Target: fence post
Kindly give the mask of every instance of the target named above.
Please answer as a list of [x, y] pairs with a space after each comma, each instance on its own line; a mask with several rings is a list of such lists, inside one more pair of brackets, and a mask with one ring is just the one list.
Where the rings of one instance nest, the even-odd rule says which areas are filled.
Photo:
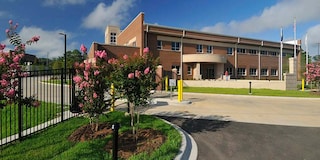
[[61, 71], [61, 92], [60, 90], [61, 94], [61, 123], [64, 119], [64, 69], [59, 70]]
[[22, 80], [21, 76], [18, 76], [18, 133], [19, 131], [18, 135], [18, 139], [21, 140], [21, 139], [23, 135], [22, 136], [23, 128], [23, 124], [22, 120], [23, 122], [22, 114], [23, 116], [22, 111]]
[[113, 135], [113, 147], [112, 156], [113, 154], [112, 158], [113, 160], [117, 160], [118, 158], [118, 131], [120, 127], [120, 124], [119, 123], [115, 123], [112, 125]]

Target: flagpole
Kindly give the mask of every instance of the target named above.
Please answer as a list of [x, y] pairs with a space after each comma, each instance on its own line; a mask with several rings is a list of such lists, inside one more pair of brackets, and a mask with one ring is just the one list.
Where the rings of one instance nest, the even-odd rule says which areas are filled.
[[294, 16], [294, 59], [296, 59], [296, 19]]
[[[307, 68], [308, 64], [308, 45], [307, 36], [308, 36], [307, 33], [305, 38], [306, 52], [306, 75], [308, 75], [308, 66]], [[308, 85], [308, 81], [306, 81], [306, 85]]]
[[283, 46], [283, 30], [281, 26], [280, 33], [280, 41], [281, 39], [280, 43], [280, 47], [279, 62], [279, 80], [283, 81], [282, 80], [282, 58], [283, 52], [282, 54]]

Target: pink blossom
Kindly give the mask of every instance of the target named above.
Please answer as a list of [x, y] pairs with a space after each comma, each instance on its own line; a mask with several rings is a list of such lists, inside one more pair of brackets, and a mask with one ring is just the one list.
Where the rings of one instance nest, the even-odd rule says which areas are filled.
[[78, 84], [82, 81], [82, 78], [80, 76], [76, 76], [74, 77], [73, 78], [74, 82]]
[[100, 73], [99, 70], [95, 70], [94, 72], [94, 76], [100, 75], [98, 74]]
[[17, 55], [13, 58], [13, 62], [17, 63], [18, 62], [20, 61], [20, 57], [21, 56]]
[[8, 34], [10, 31], [11, 30], [7, 29], [4, 31]]
[[133, 79], [134, 77], [134, 73], [129, 73], [128, 76], [129, 79]]
[[85, 44], [81, 44], [80, 48], [80, 52], [81, 50], [84, 54], [85, 53], [87, 52], [87, 48], [83, 45]]
[[6, 94], [7, 97], [12, 98], [15, 96], [15, 90], [12, 88], [8, 90]]
[[150, 70], [150, 67], [148, 67], [144, 70], [144, 74], [148, 74]]
[[87, 71], [83, 71], [84, 75], [84, 77], [87, 81], [89, 78], [89, 72]]
[[0, 44], [0, 50], [2, 50], [7, 46], [5, 44]]
[[7, 79], [8, 78], [8, 74], [3, 73], [1, 76], [2, 79]]
[[95, 57], [100, 57], [98, 58], [103, 59], [107, 57], [107, 55], [105, 51], [105, 50], [101, 51], [95, 51]]
[[149, 48], [147, 47], [143, 49], [143, 53], [149, 53]]
[[2, 87], [7, 87], [9, 85], [8, 81], [3, 79], [3, 80], [0, 81]]
[[31, 39], [32, 42], [37, 42], [40, 38], [40, 36], [33, 36]]
[[141, 72], [142, 71], [136, 70], [135, 71], [135, 76], [136, 78], [140, 78]]
[[9, 20], [9, 21], [10, 26], [13, 22], [12, 20]]
[[85, 71], [89, 71], [91, 67], [91, 63], [85, 63]]
[[83, 108], [84, 104], [83, 103], [79, 103], [79, 107], [82, 108]]
[[93, 98], [96, 98], [94, 99], [98, 98], [98, 96], [96, 92], [93, 93]]
[[1, 65], [6, 63], [6, 59], [2, 57], [0, 59], [0, 63]]
[[127, 60], [128, 59], [128, 55], [125, 54], [123, 57], [124, 60]]

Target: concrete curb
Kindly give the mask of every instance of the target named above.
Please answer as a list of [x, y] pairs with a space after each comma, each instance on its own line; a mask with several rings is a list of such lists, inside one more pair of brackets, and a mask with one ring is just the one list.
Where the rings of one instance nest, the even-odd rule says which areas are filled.
[[192, 137], [192, 136], [176, 125], [171, 123], [168, 121], [160, 118], [160, 119], [174, 127], [180, 134], [182, 137], [181, 147], [180, 147], [178, 155], [175, 158], [175, 160], [187, 160], [185, 159], [192, 160], [197, 160], [198, 154], [198, 149], [197, 145], [195, 141]]

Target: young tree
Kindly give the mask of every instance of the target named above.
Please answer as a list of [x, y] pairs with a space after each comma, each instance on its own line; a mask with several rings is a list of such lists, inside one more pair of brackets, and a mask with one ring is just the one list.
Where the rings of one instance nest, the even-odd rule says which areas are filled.
[[4, 50], [6, 46], [5, 44], [0, 44], [0, 85], [0, 108], [4, 107], [9, 103], [21, 103], [27, 106], [39, 106], [39, 102], [35, 98], [34, 96], [22, 98], [20, 102], [19, 95], [18, 86], [18, 82], [17, 78], [21, 76], [27, 76], [27, 73], [23, 73], [19, 64], [20, 60], [24, 56], [25, 52], [26, 44], [30, 45], [37, 42], [40, 38], [38, 35], [33, 37], [25, 43], [23, 43], [19, 35], [16, 31], [18, 24], [13, 25], [13, 20], [9, 20], [9, 29], [6, 29], [6, 34], [9, 39], [10, 43], [14, 46], [14, 50], [9, 50], [8, 52]]
[[308, 71], [308, 72], [305, 73], [307, 83], [308, 82], [314, 82], [318, 85], [318, 89], [319, 89], [320, 81], [320, 64], [319, 62], [317, 63], [313, 63], [309, 64], [306, 66]]
[[[150, 53], [148, 48], [145, 48], [143, 54], [143, 55], [134, 54], [132, 57], [125, 55], [119, 60], [114, 60], [115, 67], [114, 71], [112, 75], [113, 82], [118, 91], [129, 102], [128, 105], [131, 118], [131, 125], [133, 128], [133, 133], [135, 133], [135, 123], [134, 125], [135, 109], [137, 107], [142, 107], [148, 105], [151, 93], [151, 89], [152, 91], [158, 85], [155, 81], [156, 72], [156, 67], [158, 64], [158, 60], [154, 59]], [[139, 118], [139, 111], [138, 116]]]
[[[111, 105], [105, 102], [105, 94], [109, 91], [111, 83], [109, 79], [110, 75], [112, 71], [112, 66], [108, 63], [107, 58], [107, 53], [104, 51], [95, 51], [93, 61], [86, 60], [81, 63], [76, 62], [74, 66], [76, 70], [76, 75], [73, 80], [79, 89], [77, 92], [77, 98], [79, 101], [79, 106], [83, 112], [87, 114], [91, 125], [95, 128], [96, 132], [98, 129], [98, 119], [101, 114]], [[81, 51], [86, 52], [86, 48], [81, 47]], [[93, 122], [96, 122], [96, 125], [94, 126]]]

